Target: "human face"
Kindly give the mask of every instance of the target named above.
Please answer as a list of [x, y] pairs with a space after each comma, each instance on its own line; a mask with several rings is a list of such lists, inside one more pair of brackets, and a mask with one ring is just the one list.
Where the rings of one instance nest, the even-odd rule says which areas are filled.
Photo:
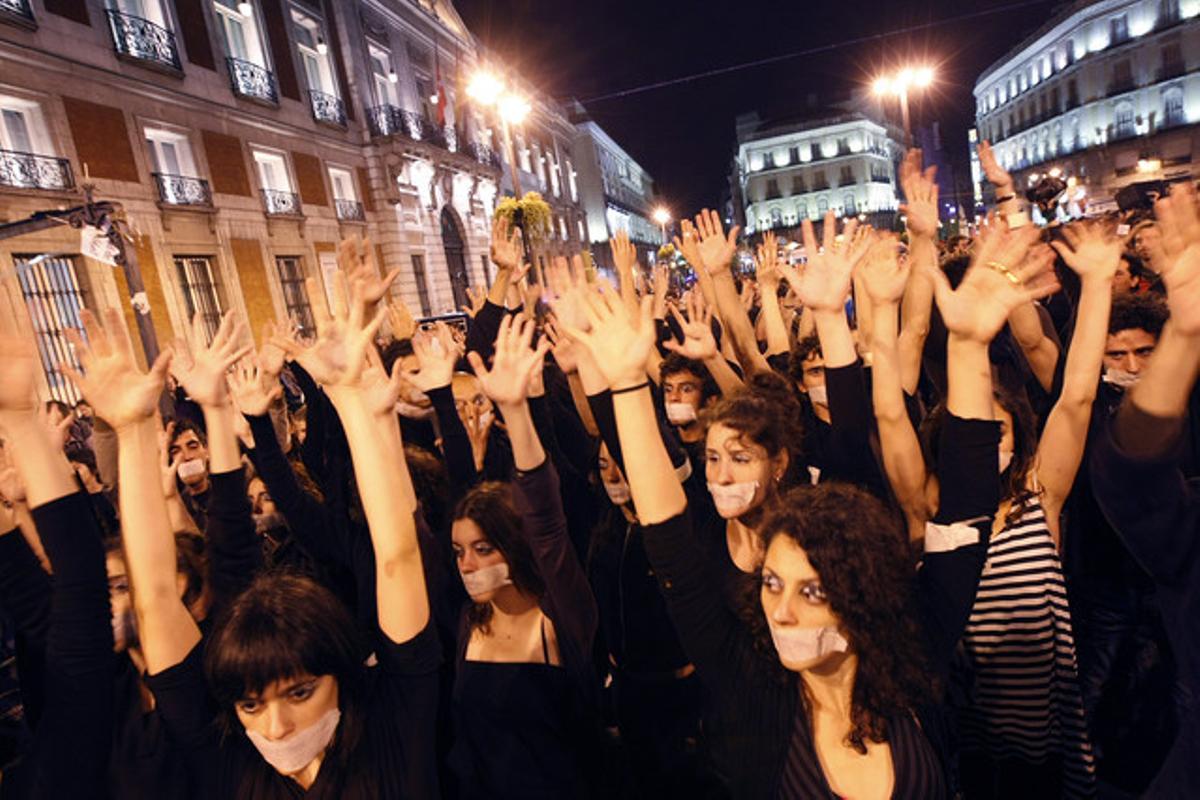
[[[776, 535], [767, 549], [763, 564], [760, 597], [764, 613], [770, 625], [788, 631], [829, 627], [840, 628], [840, 621], [830, 606], [818, 574], [811, 564], [804, 549], [787, 535]], [[831, 660], [844, 657], [843, 653], [832, 653], [804, 661], [791, 661], [781, 655], [781, 662], [786, 669], [793, 671], [809, 670], [819, 668]]]
[[699, 412], [702, 404], [702, 393], [703, 379], [689, 371], [683, 371], [663, 376], [663, 390], [665, 402], [674, 403], [689, 403]]
[[261, 479], [257, 477], [251, 480], [247, 488], [247, 495], [252, 507], [252, 513], [261, 515], [277, 513], [277, 508], [266, 488], [265, 484]]
[[[453, 522], [452, 529], [452, 548], [460, 574], [469, 575], [484, 568], [507, 563], [505, 557], [490, 541], [478, 524], [466, 517]], [[489, 603], [500, 589], [494, 589], [471, 598], [476, 603]]]
[[[188, 461], [199, 460], [207, 466], [208, 451], [195, 432], [191, 430], [186, 430], [174, 439], [169, 448], [168, 455], [173, 460], [178, 456], [181, 461]], [[181, 478], [185, 485], [194, 486], [203, 483], [207, 478], [207, 467], [204, 472]]]
[[[823, 390], [825, 386], [825, 366], [823, 356], [818, 353], [814, 352], [802, 362], [802, 380], [800, 388], [808, 395], [814, 389], [819, 387]], [[813, 402], [818, 405], [827, 406], [826, 402]]]
[[483, 392], [482, 385], [476, 376], [472, 375], [458, 374], [452, 378], [452, 393], [455, 400], [455, 404], [464, 425], [470, 430], [470, 422], [468, 406], [473, 406], [477, 416], [492, 412], [492, 403]]
[[306, 438], [307, 432], [307, 418], [306, 417], [292, 417], [289, 422], [293, 436], [298, 443], [303, 444]]
[[[131, 620], [133, 616], [129, 581], [124, 560], [119, 551], [106, 553], [106, 565], [112, 617], [113, 620]], [[130, 628], [114, 624], [114, 652], [123, 652], [134, 642], [135, 632]]]
[[278, 680], [265, 687], [261, 694], [245, 696], [235, 703], [236, 715], [247, 732], [254, 732], [271, 741], [283, 740], [317, 723], [327, 712], [338, 707], [339, 695], [337, 679], [331, 675], [316, 676], [303, 674]]
[[1118, 267], [1114, 275], [1112, 286], [1112, 292], [1114, 297], [1126, 294], [1131, 291], [1135, 283], [1129, 263], [1126, 259], [1122, 258], [1119, 262]]
[[1118, 369], [1133, 374], [1140, 374], [1144, 369], [1157, 344], [1156, 337], [1141, 329], [1126, 329], [1107, 336], [1103, 362], [1105, 368]]
[[718, 422], [709, 427], [706, 439], [706, 479], [708, 483], [729, 486], [735, 484], [758, 483], [753, 496], [743, 515], [759, 508], [781, 478], [787, 466], [787, 456], [785, 451], [772, 459], [765, 448], [746, 439], [741, 432]]
[[624, 478], [619, 467], [611, 455], [606, 445], [602, 443], [599, 453], [598, 460], [598, 464], [602, 480], [606, 483], [614, 483], [623, 482]]

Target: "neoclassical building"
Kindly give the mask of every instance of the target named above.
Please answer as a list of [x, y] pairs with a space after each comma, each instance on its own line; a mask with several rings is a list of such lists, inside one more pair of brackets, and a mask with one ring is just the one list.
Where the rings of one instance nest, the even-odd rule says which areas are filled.
[[[977, 123], [973, 139], [992, 141], [1000, 163], [1017, 177], [1019, 188], [1052, 171], [1069, 179], [1076, 210], [1109, 208], [1117, 191], [1130, 184], [1195, 176], [1196, 127], [1200, 114], [1200, 0], [1078, 0], [1063, 9], [978, 77], [974, 89]], [[985, 199], [977, 171], [976, 201]]]
[[[0, 0], [0, 224], [80, 204], [80, 184], [91, 183], [98, 199], [119, 203], [131, 230], [154, 331], [161, 342], [170, 342], [196, 312], [213, 328], [221, 313], [232, 308], [247, 316], [256, 337], [263, 321], [293, 319], [310, 326], [311, 313], [302, 283], [310, 276], [328, 291], [338, 240], [357, 233], [369, 238], [381, 268], [402, 268], [395, 290], [420, 315], [455, 310], [466, 301], [466, 288], [487, 282], [490, 217], [500, 194], [511, 190], [491, 112], [467, 102], [464, 85], [485, 56], [448, 0]], [[48, 394], [72, 400], [74, 390], [56, 373], [55, 364], [68, 353], [61, 331], [78, 323], [79, 309], [120, 305], [133, 322], [122, 271], [81, 255], [80, 232], [62, 227], [0, 240], [0, 310], [37, 332], [44, 353]], [[555, 224], [541, 255], [580, 250], [587, 245], [585, 218], [575, 183], [574, 126], [555, 102], [531, 94], [532, 113], [514, 133], [523, 190], [541, 190], [554, 210]]]

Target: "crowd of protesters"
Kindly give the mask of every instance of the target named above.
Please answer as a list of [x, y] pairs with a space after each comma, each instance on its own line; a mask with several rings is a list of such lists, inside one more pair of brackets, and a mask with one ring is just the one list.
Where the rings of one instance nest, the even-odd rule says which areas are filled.
[[613, 282], [577, 256], [530, 272], [519, 230], [498, 218], [491, 233], [495, 279], [455, 325], [415, 320], [361, 242], [343, 241], [329, 305], [310, 278], [316, 330], [268, 325], [255, 340], [233, 313], [212, 334], [200, 322], [151, 365], [138, 362], [122, 312], [83, 316], [65, 372], [84, 399], [75, 408], [36, 399], [40, 361], [32, 335], [11, 325], [0, 332], [0, 595], [5, 655], [1, 798], [350, 798], [967, 798], [1200, 798], [1196, 599], [1200, 591], [1200, 502], [1188, 481], [1200, 471], [1195, 383], [1200, 371], [1200, 199], [1187, 182], [1139, 210], [1037, 227], [985, 142], [978, 155], [999, 203], [970, 237], [941, 238], [936, 177], [911, 150], [899, 169], [905, 201], [901, 234], [827, 216], [786, 248], [770, 232], [758, 238], [753, 272], [737, 268], [738, 234], [708, 210], [683, 223], [676, 244], [690, 279], [644, 270], [623, 234], [612, 241]]

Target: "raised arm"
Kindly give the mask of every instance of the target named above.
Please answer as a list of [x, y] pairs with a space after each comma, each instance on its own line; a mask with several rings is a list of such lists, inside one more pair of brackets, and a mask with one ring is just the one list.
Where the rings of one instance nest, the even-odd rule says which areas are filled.
[[683, 316], [675, 306], [669, 307], [684, 336], [683, 342], [668, 340], [664, 342], [664, 348], [688, 358], [703, 363], [722, 394], [730, 394], [743, 386], [742, 380], [719, 352], [712, 330], [712, 311], [705, 305], [702, 293], [694, 292], [689, 293], [686, 302], [687, 317]]
[[[1046, 512], [1047, 523], [1057, 542], [1059, 534], [1059, 516], [1073, 485], [1082, 459], [1093, 405], [1098, 389], [1112, 299], [1112, 281], [1121, 259], [1122, 243], [1100, 225], [1085, 224], [1063, 228], [1064, 241], [1053, 245], [1069, 267], [1080, 277], [1081, 286], [1075, 326], [1068, 351], [1060, 396], [1048, 416], [1037, 450], [1037, 478], [1043, 490], [1042, 502]], [[1048, 258], [1046, 269], [1053, 268]]]
[[768, 231], [763, 238], [763, 242], [758, 249], [756, 264], [756, 274], [760, 285], [761, 313], [766, 335], [767, 348], [765, 356], [789, 353], [790, 347], [786, 325], [784, 321], [778, 295], [778, 291], [782, 278], [778, 265], [778, 244], [774, 234]]
[[1060, 353], [1058, 343], [1047, 334], [1042, 324], [1041, 313], [1037, 304], [1029, 302], [1013, 310], [1008, 322], [1010, 330], [1040, 386], [1049, 393], [1052, 389]]
[[433, 332], [419, 332], [413, 339], [414, 353], [418, 359], [419, 370], [403, 375], [406, 381], [430, 397], [437, 417], [442, 450], [452, 490], [452, 500], [456, 501], [479, 481], [479, 474], [470, 438], [456, 407], [451, 388], [455, 365], [459, 355], [458, 347], [445, 323], [439, 322]]
[[157, 425], [154, 417], [172, 354], [166, 350], [146, 374], [137, 367], [124, 318], [116, 308], [105, 313], [103, 326], [86, 311], [83, 318], [88, 340], [86, 345], [75, 332], [68, 333], [83, 368], [83, 375], [67, 371], [93, 408], [118, 434], [122, 538], [139, 636], [148, 672], [154, 674], [180, 663], [200, 641], [200, 631], [177, 590], [175, 541], [161, 487]]
[[[899, 177], [906, 201], [901, 208], [906, 217], [906, 226], [909, 237], [909, 262], [915, 266], [927, 264], [936, 266], [938, 257], [936, 243], [939, 228], [938, 191], [935, 166], [922, 170], [922, 151], [914, 148], [906, 154], [899, 171]], [[901, 328], [897, 344], [897, 354], [903, 390], [909, 394], [915, 394], [919, 377], [924, 345], [930, 328], [933, 299], [933, 286], [920, 268], [911, 273], [901, 307]]]
[[[370, 532], [375, 557], [376, 594], [379, 625], [384, 636], [398, 645], [409, 641], [425, 629], [431, 616], [415, 522], [416, 500], [403, 449], [398, 419], [393, 409], [401, 391], [398, 368], [390, 378], [376, 365], [368, 366], [368, 350], [383, 318], [381, 313], [368, 320], [360, 281], [353, 281], [347, 292], [346, 282], [340, 275], [332, 313], [316, 304], [317, 341], [309, 348], [296, 348], [294, 355], [311, 375], [322, 384], [341, 421], [351, 453], [357, 485]], [[310, 296], [315, 295], [315, 284], [309, 283]]]

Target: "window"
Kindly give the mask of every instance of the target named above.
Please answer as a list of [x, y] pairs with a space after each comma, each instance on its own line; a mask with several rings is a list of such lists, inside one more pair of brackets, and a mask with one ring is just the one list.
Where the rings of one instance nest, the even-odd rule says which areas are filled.
[[1079, 100], [1078, 87], [1075, 79], [1073, 78], [1068, 81], [1067, 88], [1067, 108], [1069, 109], [1076, 108], [1079, 104]]
[[1179, 21], [1180, 17], [1180, 13], [1179, 0], [1160, 0], [1159, 18], [1162, 24], [1172, 24]]
[[585, 224], [583, 218], [579, 218], [577, 221], [578, 233], [580, 242], [586, 242], [587, 239], [586, 234]]
[[532, 172], [530, 157], [530, 152], [522, 135], [516, 133], [515, 140], [515, 147], [517, 155], [519, 168], [526, 172]]
[[793, 194], [801, 194], [806, 193], [807, 189], [803, 175], [798, 174], [793, 176], [793, 183], [792, 190]]
[[856, 181], [852, 166], [847, 165], [841, 167], [839, 178], [839, 185], [844, 186], [853, 185]]
[[275, 259], [288, 319], [295, 324], [303, 335], [310, 335], [316, 332], [309, 299], [305, 290], [305, 273], [300, 258], [295, 256], [280, 256]]
[[260, 35], [253, 3], [235, 0], [214, 0], [214, 7], [225, 46], [226, 55], [264, 68], [268, 66]]
[[568, 228], [564, 217], [560, 216], [558, 220], [560, 239], [566, 242], [569, 238]]
[[[578, 197], [577, 178], [576, 173], [570, 160], [564, 161], [564, 168], [567, 175], [570, 198], [572, 202], [578, 202]], [[581, 240], [584, 238], [581, 236]]]
[[319, 20], [293, 7], [291, 11], [291, 18], [293, 25], [293, 34], [309, 89], [336, 97], [338, 93], [322, 24]]
[[14, 255], [14, 262], [23, 298], [29, 314], [49, 392], [54, 399], [72, 405], [82, 398], [77, 389], [61, 372], [61, 365], [68, 364], [79, 370], [79, 364], [65, 337], [66, 329], [83, 329], [80, 313], [85, 307], [93, 310], [85, 272], [76, 256]]
[[1110, 44], [1118, 44], [1129, 40], [1128, 20], [1127, 15], [1123, 14], [1110, 19]]
[[398, 77], [394, 69], [390, 51], [372, 43], [368, 43], [368, 50], [369, 59], [376, 102], [380, 105], [386, 105], [399, 106], [399, 102], [397, 89]]
[[777, 180], [773, 178], [769, 178], [766, 182], [765, 194], [767, 199], [771, 199], [778, 198], [780, 195]]
[[123, 14], [130, 15], [149, 21], [162, 28], [170, 28], [169, 23], [165, 16], [163, 8], [159, 0], [108, 0], [106, 6]]
[[1161, 66], [1158, 78], [1161, 80], [1181, 76], [1185, 70], [1183, 55], [1180, 42], [1176, 41], [1164, 43], [1161, 52]]
[[1164, 108], [1163, 121], [1164, 126], [1184, 124], [1185, 120], [1182, 89], [1176, 85], [1163, 91], [1163, 104]]
[[411, 256], [414, 280], [416, 285], [422, 317], [430, 315], [430, 304], [426, 279], [425, 261], [423, 254], [418, 254], [414, 253]]
[[66, 189], [75, 185], [69, 162], [65, 159], [53, 156], [40, 107], [36, 102], [0, 95], [0, 185], [28, 188], [51, 189]]
[[283, 154], [258, 150], [254, 150], [253, 155], [260, 180], [263, 189], [274, 192], [292, 192], [292, 186], [286, 160]]
[[781, 209], [777, 207], [770, 209], [771, 228], [782, 227], [783, 222]]
[[763, 152], [763, 169], [772, 169], [776, 167], [774, 155], [772, 151]]
[[340, 200], [356, 201], [357, 197], [353, 177], [349, 170], [334, 166], [329, 166], [328, 171], [334, 198]]
[[1113, 126], [1115, 138], [1120, 138], [1132, 136], [1135, 134], [1133, 107], [1131, 103], [1125, 102], [1117, 104], [1114, 114], [1114, 122]]
[[212, 339], [219, 327], [223, 311], [214, 270], [210, 258], [206, 256], [179, 256], [174, 259], [177, 272], [177, 277], [184, 297], [188, 320], [199, 314], [208, 342]]
[[0, 96], [0, 113], [3, 123], [0, 127], [0, 149], [26, 153], [50, 153], [44, 120], [40, 106], [37, 102], [7, 96]]
[[169, 175], [195, 177], [196, 171], [189, 140], [185, 134], [162, 129], [146, 128], [145, 133], [154, 172]]
[[817, 206], [818, 216], [824, 215], [829, 209], [828, 199], [824, 196], [818, 197]]
[[857, 215], [857, 209], [855, 195], [852, 193], [846, 193], [843, 198], [843, 213], [848, 216]]
[[820, 144], [817, 142], [812, 142], [810, 145], [811, 160], [818, 160], [822, 158], [822, 152], [821, 154]]

